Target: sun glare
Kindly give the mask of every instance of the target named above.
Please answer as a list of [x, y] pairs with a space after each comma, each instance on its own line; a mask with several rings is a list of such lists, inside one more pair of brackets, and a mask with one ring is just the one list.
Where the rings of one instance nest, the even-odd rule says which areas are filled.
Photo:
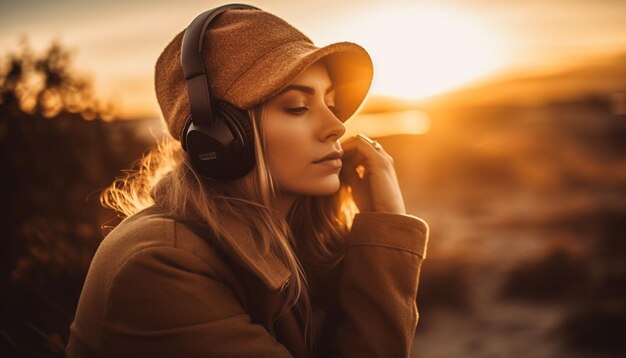
[[373, 58], [375, 69], [375, 75], [372, 89], [373, 93], [411, 99], [419, 99], [443, 92], [478, 79], [498, 69], [503, 63], [503, 49], [496, 32], [488, 29], [469, 13], [458, 9], [438, 7], [412, 6], [406, 4], [398, 7], [377, 8], [354, 18], [350, 26], [359, 32], [352, 37], [366, 48]]

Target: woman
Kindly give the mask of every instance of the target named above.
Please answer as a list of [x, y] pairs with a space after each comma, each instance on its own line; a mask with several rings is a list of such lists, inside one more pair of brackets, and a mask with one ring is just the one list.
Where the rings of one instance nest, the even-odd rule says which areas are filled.
[[247, 111], [254, 138], [254, 165], [251, 171], [237, 180], [219, 180], [199, 174], [180, 144], [190, 112], [180, 56], [183, 31], [174, 38], [158, 58], [154, 74], [157, 97], [171, 137], [141, 159], [138, 171], [116, 182], [103, 193], [102, 201], [127, 217], [104, 238], [90, 266], [71, 331], [66, 356], [147, 357], [330, 357], [408, 357], [418, 318], [416, 298], [420, 268], [426, 252], [428, 224], [406, 212], [391, 158], [377, 142], [360, 135], [338, 142], [345, 132], [345, 122], [363, 102], [372, 80], [372, 63], [366, 51], [356, 44], [342, 42], [317, 49], [307, 37], [280, 18], [261, 10], [228, 10], [217, 17], [206, 32], [207, 47], [203, 53], [213, 96]]

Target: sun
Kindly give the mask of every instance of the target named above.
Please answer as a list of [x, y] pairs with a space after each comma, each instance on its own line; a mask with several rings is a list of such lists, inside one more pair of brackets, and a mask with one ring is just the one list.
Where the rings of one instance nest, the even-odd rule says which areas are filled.
[[352, 18], [347, 24], [352, 30], [350, 36], [358, 43], [363, 45], [372, 57], [375, 73], [371, 91], [373, 93], [409, 99], [420, 99], [446, 91], [478, 79], [495, 71], [504, 64], [502, 41], [494, 30], [489, 29], [470, 13], [461, 9], [405, 4], [371, 9]]

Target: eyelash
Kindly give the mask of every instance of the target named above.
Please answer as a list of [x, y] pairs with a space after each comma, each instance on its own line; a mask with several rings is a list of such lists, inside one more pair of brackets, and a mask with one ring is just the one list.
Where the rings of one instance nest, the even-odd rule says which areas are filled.
[[[305, 111], [309, 109], [309, 107], [304, 106], [306, 107], [302, 107], [288, 108], [286, 109], [287, 111], [288, 112], [295, 115], [299, 115], [304, 114]], [[339, 113], [337, 110], [335, 106], [328, 106], [329, 110], [330, 109], [337, 117]]]

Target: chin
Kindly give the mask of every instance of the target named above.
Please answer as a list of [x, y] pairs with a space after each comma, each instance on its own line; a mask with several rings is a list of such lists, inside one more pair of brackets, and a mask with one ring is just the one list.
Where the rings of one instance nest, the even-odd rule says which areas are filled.
[[337, 175], [320, 185], [318, 189], [318, 193], [314, 195], [322, 196], [329, 195], [336, 193], [340, 188], [340, 181], [338, 175]]
[[311, 185], [300, 186], [296, 189], [291, 191], [297, 193], [301, 195], [314, 196], [325, 196], [333, 194], [337, 192], [340, 188], [340, 181], [338, 175], [335, 175], [313, 183], [305, 183]]

